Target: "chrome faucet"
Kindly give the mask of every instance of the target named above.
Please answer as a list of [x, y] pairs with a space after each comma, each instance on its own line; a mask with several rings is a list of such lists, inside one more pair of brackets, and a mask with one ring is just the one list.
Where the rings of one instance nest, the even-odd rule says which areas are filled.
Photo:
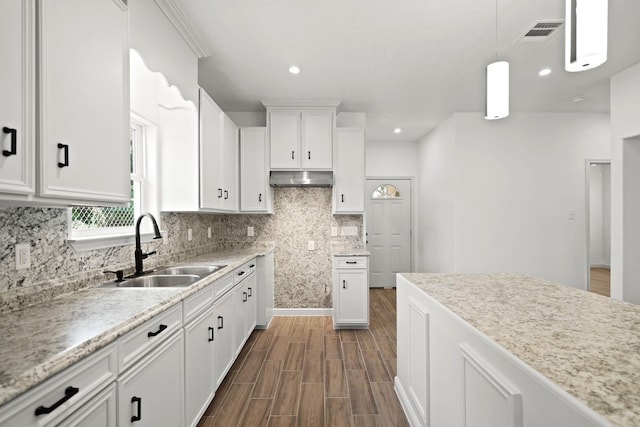
[[144, 273], [143, 266], [143, 260], [147, 258], [147, 257], [156, 253], [156, 251], [152, 251], [148, 253], [143, 253], [141, 249], [140, 228], [140, 224], [143, 217], [148, 216], [152, 221], [154, 229], [155, 237], [152, 239], [161, 239], [162, 237], [158, 226], [155, 217], [150, 213], [142, 213], [138, 218], [136, 223], [135, 232], [135, 242], [136, 246], [134, 256], [135, 254], [135, 271], [133, 275], [140, 275]]

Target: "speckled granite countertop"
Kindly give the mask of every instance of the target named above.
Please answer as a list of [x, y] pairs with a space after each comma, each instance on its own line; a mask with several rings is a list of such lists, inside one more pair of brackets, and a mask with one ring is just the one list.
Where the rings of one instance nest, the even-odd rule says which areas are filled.
[[186, 288], [106, 288], [94, 287], [56, 298], [46, 303], [31, 306], [3, 315], [0, 324], [0, 405], [9, 401], [78, 361], [112, 342], [136, 327], [230, 272], [237, 267], [255, 257], [270, 252], [271, 248], [230, 250], [211, 253], [171, 265], [222, 264], [226, 267]]
[[640, 306], [622, 302], [532, 277], [518, 274], [427, 274], [414, 273], [402, 275], [448, 309], [612, 423], [621, 426], [640, 426]]

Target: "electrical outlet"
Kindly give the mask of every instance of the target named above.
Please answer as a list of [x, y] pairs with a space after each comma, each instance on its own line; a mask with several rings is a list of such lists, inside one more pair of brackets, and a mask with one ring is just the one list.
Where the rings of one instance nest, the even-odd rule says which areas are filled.
[[192, 241], [193, 235], [192, 230], [190, 227], [187, 231], [187, 239], [188, 241]]
[[569, 211], [568, 219], [571, 220], [575, 220], [575, 210], [572, 209], [570, 210]]
[[337, 237], [338, 235], [338, 227], [334, 226], [332, 226], [331, 229], [331, 236], [333, 237]]
[[247, 228], [247, 236], [252, 237], [254, 236], [254, 227], [250, 226], [248, 227]]
[[30, 268], [30, 244], [16, 244], [15, 249], [16, 269], [25, 269]]
[[308, 250], [311, 251], [315, 250], [315, 241], [308, 241]]
[[212, 234], [211, 227], [208, 227], [207, 234], [208, 238], [211, 238], [212, 236]]

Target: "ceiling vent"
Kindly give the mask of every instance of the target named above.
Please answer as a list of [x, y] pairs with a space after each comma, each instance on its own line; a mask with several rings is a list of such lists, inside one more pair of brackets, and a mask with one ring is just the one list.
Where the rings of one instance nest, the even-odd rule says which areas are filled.
[[542, 42], [546, 41], [557, 32], [563, 26], [564, 21], [560, 19], [547, 19], [549, 20], [535, 21], [515, 42]]

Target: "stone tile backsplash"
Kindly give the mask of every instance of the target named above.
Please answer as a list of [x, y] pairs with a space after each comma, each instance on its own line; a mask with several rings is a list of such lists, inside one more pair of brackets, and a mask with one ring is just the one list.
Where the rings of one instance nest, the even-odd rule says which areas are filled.
[[[157, 254], [145, 260], [145, 266], [151, 267], [177, 261], [219, 249], [251, 245], [272, 244], [275, 248], [275, 307], [280, 308], [331, 308], [331, 250], [335, 245], [362, 248], [362, 215], [332, 215], [332, 190], [328, 188], [280, 188], [275, 190], [274, 215], [221, 215], [186, 213], [161, 213], [161, 228], [165, 231], [163, 240], [153, 241], [143, 244], [143, 251], [157, 250]], [[19, 297], [23, 294], [37, 292], [42, 301], [54, 296], [53, 287], [64, 285], [71, 291], [103, 279], [105, 269], [132, 269], [134, 245], [128, 245], [96, 250], [77, 252], [67, 242], [67, 210], [58, 208], [19, 208], [0, 209], [0, 313], [9, 295]], [[14, 246], [18, 243], [29, 243], [31, 247], [31, 268], [15, 270]], [[331, 237], [331, 227], [348, 226], [358, 226], [358, 236], [345, 236]], [[315, 250], [308, 251], [308, 241], [315, 241]], [[247, 236], [248, 226], [254, 227], [254, 237]], [[187, 228], [192, 228], [193, 241], [187, 239]], [[211, 226], [213, 238], [208, 238], [207, 231]]]

